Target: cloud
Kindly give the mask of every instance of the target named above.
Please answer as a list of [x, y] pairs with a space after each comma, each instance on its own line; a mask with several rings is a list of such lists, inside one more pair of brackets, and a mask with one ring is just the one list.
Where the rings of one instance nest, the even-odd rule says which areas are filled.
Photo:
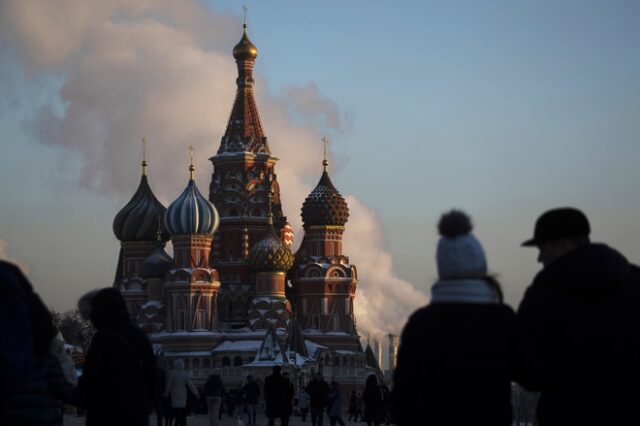
[[13, 258], [9, 256], [8, 247], [8, 243], [5, 239], [0, 239], [0, 259], [14, 264], [19, 267], [24, 274], [27, 275], [30, 273], [31, 269], [30, 265], [26, 262], [22, 260]]
[[[11, 45], [2, 53], [17, 55], [26, 70], [25, 78], [37, 79], [56, 78], [62, 81], [56, 98], [45, 101], [26, 125], [41, 144], [58, 148], [62, 165], [69, 151], [83, 159], [77, 179], [79, 187], [124, 202], [132, 195], [137, 182], [131, 180], [140, 158], [140, 140], [145, 135], [149, 141], [149, 177], [155, 193], [165, 203], [173, 200], [186, 184], [188, 159], [186, 146], [196, 146], [197, 181], [206, 194], [211, 166], [206, 158], [216, 152], [227, 121], [235, 92], [236, 66], [229, 52], [240, 36], [240, 22], [236, 17], [213, 13], [198, 1], [105, 0], [90, 2], [85, 0], [31, 1], [8, 0], [1, 4], [0, 32]], [[311, 189], [309, 183], [320, 176], [322, 152], [321, 136], [328, 131], [338, 134], [348, 130], [352, 118], [324, 95], [313, 81], [300, 87], [288, 86], [279, 96], [269, 92], [268, 83], [258, 75], [256, 81], [258, 105], [272, 152], [280, 159], [277, 169], [285, 210], [300, 239], [300, 206]], [[398, 332], [410, 311], [427, 300], [424, 295], [394, 275], [391, 256], [385, 248], [379, 221], [374, 212], [354, 197], [349, 197], [351, 219], [347, 228], [345, 246], [361, 273], [356, 312], [361, 333]]]

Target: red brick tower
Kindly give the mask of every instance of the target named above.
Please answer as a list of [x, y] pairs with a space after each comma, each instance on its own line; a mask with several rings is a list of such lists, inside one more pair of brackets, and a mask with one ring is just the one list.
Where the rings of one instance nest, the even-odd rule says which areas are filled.
[[323, 164], [323, 173], [316, 187], [305, 200], [302, 209], [305, 236], [296, 255], [295, 266], [291, 273], [297, 318], [305, 336], [334, 349], [342, 349], [361, 352], [356, 329], [353, 305], [357, 283], [357, 271], [354, 265], [349, 264], [349, 258], [342, 253], [342, 237], [348, 217], [348, 207], [345, 201], [331, 181], [327, 170], [328, 162], [325, 157]]
[[[210, 158], [214, 167], [210, 189], [209, 199], [220, 212], [220, 226], [212, 248], [211, 258], [213, 266], [219, 271], [222, 284], [220, 295], [220, 319], [224, 326], [243, 327], [248, 319], [248, 305], [256, 290], [247, 258], [250, 248], [261, 239], [268, 229], [267, 218], [269, 211], [273, 212], [275, 229], [279, 233], [286, 220], [282, 214], [279, 187], [274, 169], [277, 158], [272, 156], [261, 125], [253, 89], [253, 69], [258, 51], [248, 37], [245, 23], [242, 39], [233, 49], [238, 71], [236, 96], [227, 126], [216, 155]], [[270, 210], [268, 196], [271, 190], [274, 194], [274, 202]]]

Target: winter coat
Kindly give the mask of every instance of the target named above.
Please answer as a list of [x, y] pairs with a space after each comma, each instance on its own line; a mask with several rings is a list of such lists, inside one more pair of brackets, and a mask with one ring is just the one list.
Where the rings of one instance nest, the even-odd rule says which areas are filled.
[[307, 392], [303, 389], [302, 388], [298, 394], [298, 408], [302, 410], [304, 409], [308, 409], [309, 407], [309, 396]]
[[[511, 425], [512, 412], [510, 397], [510, 386], [513, 376], [516, 348], [516, 324], [514, 311], [506, 305], [483, 301], [458, 303], [454, 302], [451, 295], [445, 295], [450, 301], [431, 304], [416, 311], [409, 319], [402, 333], [394, 379], [394, 386], [392, 398], [392, 416], [399, 426], [414, 424], [418, 418], [422, 424], [468, 425], [472, 424]], [[474, 300], [465, 294], [464, 300]]]
[[255, 381], [251, 381], [246, 383], [243, 388], [243, 392], [245, 396], [245, 402], [248, 404], [257, 404], [258, 400], [260, 396], [260, 389], [258, 385]]
[[187, 404], [187, 392], [190, 391], [194, 396], [198, 396], [199, 394], [187, 372], [183, 370], [184, 366], [180, 367], [180, 363], [176, 363], [178, 364], [177, 368], [170, 373], [165, 390], [164, 395], [170, 397], [170, 403], [172, 408], [185, 408]]
[[289, 415], [291, 411], [292, 391], [292, 387], [288, 380], [287, 380], [280, 374], [273, 373], [265, 379], [265, 392], [266, 412], [268, 417], [273, 418], [277, 418]]
[[[365, 421], [370, 422], [378, 422], [382, 420], [383, 416], [382, 394], [377, 385], [373, 387], [366, 386], [363, 393], [364, 411], [363, 416]], [[415, 422], [416, 417], [412, 420]]]
[[217, 384], [215, 382], [214, 375], [211, 375], [207, 380], [203, 392], [203, 396], [208, 397], [218, 397], [222, 398], [225, 393], [224, 387], [221, 381]]
[[589, 244], [562, 255], [539, 272], [526, 292], [518, 310], [518, 318], [525, 335], [524, 361], [517, 380], [527, 389], [541, 391], [538, 409], [538, 418], [542, 426], [568, 424], [593, 425], [599, 424], [638, 425], [637, 404], [640, 399], [640, 334], [637, 329], [640, 322], [640, 268], [629, 263], [620, 253], [602, 244]]
[[40, 362], [36, 363], [33, 375], [26, 388], [11, 398], [7, 404], [4, 422], [0, 423], [15, 426], [27, 425], [32, 426], [62, 426], [62, 410], [61, 401], [69, 398], [72, 388], [70, 384], [65, 380], [63, 372], [58, 361], [54, 355], [49, 354]]
[[309, 395], [310, 399], [310, 407], [315, 409], [319, 409], [323, 408], [327, 405], [328, 397], [330, 392], [330, 388], [326, 381], [318, 381], [316, 378], [308, 383], [306, 390]]
[[86, 426], [123, 424], [132, 425], [147, 425], [149, 414], [155, 391], [156, 364], [151, 345], [145, 333], [130, 323], [123, 298], [116, 289], [107, 288], [99, 291], [92, 301], [91, 319], [97, 330], [94, 335], [86, 357], [84, 369], [78, 385], [78, 394], [87, 410]]
[[336, 389], [331, 391], [329, 397], [329, 402], [328, 417], [341, 417], [342, 411], [342, 401], [340, 391]]
[[51, 314], [40, 298], [33, 290], [31, 285], [20, 269], [11, 263], [0, 261], [0, 404], [12, 395], [19, 393], [28, 387], [28, 377], [34, 373], [37, 360], [42, 360], [49, 352], [51, 341], [55, 336], [56, 332], [54, 328]]

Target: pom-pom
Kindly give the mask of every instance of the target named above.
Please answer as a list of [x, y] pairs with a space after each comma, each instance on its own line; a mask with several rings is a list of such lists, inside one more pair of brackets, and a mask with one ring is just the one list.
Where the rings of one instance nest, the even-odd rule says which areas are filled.
[[451, 211], [442, 215], [438, 224], [438, 228], [440, 235], [451, 239], [470, 233], [473, 228], [471, 220], [467, 214], [459, 210], [451, 210]]

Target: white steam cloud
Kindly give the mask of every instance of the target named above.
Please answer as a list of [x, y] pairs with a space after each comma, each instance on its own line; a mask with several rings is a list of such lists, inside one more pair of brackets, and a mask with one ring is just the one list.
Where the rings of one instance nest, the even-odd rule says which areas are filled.
[[[0, 37], [6, 41], [3, 54], [17, 55], [25, 70], [24, 79], [61, 78], [62, 84], [57, 99], [51, 99], [40, 106], [36, 115], [27, 125], [40, 143], [60, 148], [62, 159], [67, 150], [81, 155], [83, 162], [79, 186], [126, 201], [135, 189], [131, 171], [137, 166], [142, 136], [149, 138], [149, 171], [152, 187], [162, 201], [170, 201], [180, 192], [187, 180], [187, 145], [196, 146], [198, 180], [202, 192], [206, 194], [211, 167], [206, 158], [216, 153], [227, 120], [235, 92], [236, 69], [230, 50], [240, 36], [240, 23], [236, 17], [214, 13], [197, 1], [105, 0], [20, 1], [6, 0], [0, 7]], [[301, 240], [299, 208], [309, 191], [310, 170], [319, 173], [322, 148], [320, 143], [321, 131], [345, 131], [350, 127], [351, 117], [339, 109], [335, 102], [322, 95], [316, 84], [311, 82], [302, 87], [289, 87], [279, 96], [268, 94], [266, 82], [257, 77], [256, 90], [264, 127], [273, 153], [281, 159], [277, 169], [285, 211]], [[413, 310], [427, 301], [425, 296], [394, 274], [391, 255], [386, 251], [379, 222], [374, 212], [354, 197], [348, 196], [351, 214], [345, 235], [345, 250], [360, 272], [356, 309], [359, 331], [363, 334], [397, 333]], [[259, 37], [253, 40], [260, 49]]]

